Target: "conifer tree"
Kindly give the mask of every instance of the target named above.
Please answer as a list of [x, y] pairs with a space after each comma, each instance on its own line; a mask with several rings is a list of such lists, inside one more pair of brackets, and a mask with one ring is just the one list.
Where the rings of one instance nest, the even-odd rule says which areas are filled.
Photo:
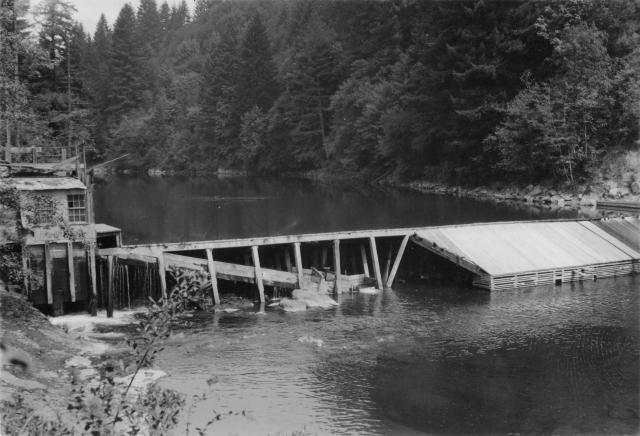
[[141, 56], [136, 33], [136, 27], [137, 23], [134, 11], [129, 4], [124, 4], [114, 25], [111, 62], [112, 68], [112, 104], [109, 112], [119, 116], [131, 109], [138, 107], [142, 100], [141, 95], [142, 84], [140, 60]]
[[268, 36], [259, 14], [254, 12], [241, 44], [239, 54], [238, 88], [240, 103], [240, 108], [243, 113], [251, 109], [254, 105], [264, 111], [268, 111], [279, 92], [276, 76], [276, 72], [272, 57]]

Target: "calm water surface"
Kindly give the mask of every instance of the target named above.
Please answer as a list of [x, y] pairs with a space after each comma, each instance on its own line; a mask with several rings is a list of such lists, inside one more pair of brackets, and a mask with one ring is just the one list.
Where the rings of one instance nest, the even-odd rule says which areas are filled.
[[[339, 307], [294, 314], [271, 310], [260, 316], [255, 309], [195, 316], [190, 327], [176, 331], [156, 363], [171, 375], [161, 383], [187, 394], [190, 404], [178, 433], [204, 425], [217, 414], [227, 415], [209, 427], [210, 434], [355, 434], [374, 435], [397, 434], [638, 434], [639, 350], [638, 296], [640, 275], [567, 285], [491, 293], [460, 285], [425, 282], [398, 284], [394, 290], [375, 295], [341, 295]], [[565, 215], [452, 198], [356, 187], [337, 190], [305, 182], [250, 179], [159, 179], [118, 177], [100, 186], [96, 198], [97, 219], [123, 228], [126, 242], [174, 241], [384, 227], [557, 217]], [[206, 397], [194, 401], [193, 394]]]

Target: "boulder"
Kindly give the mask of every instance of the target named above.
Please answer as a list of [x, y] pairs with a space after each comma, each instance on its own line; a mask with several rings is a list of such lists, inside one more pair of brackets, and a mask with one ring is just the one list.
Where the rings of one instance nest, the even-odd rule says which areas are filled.
[[304, 311], [308, 308], [304, 302], [287, 298], [283, 298], [279, 304], [282, 309], [288, 312], [293, 312]]
[[630, 190], [632, 194], [636, 195], [640, 194], [640, 181], [636, 180], [637, 181], [632, 182], [630, 186]]
[[544, 190], [543, 189], [540, 185], [536, 185], [529, 193], [530, 196], [535, 197], [540, 195], [543, 194]]
[[580, 200], [580, 205], [582, 206], [595, 207], [597, 204], [597, 195], [593, 194], [589, 194], [587, 195], [583, 195], [581, 199]]
[[613, 198], [619, 198], [629, 195], [630, 191], [629, 188], [621, 186], [617, 186], [615, 187], [610, 189], [608, 193], [609, 196]]
[[307, 308], [321, 307], [322, 308], [328, 308], [339, 305], [338, 303], [330, 297], [328, 295], [319, 293], [313, 290], [296, 289], [292, 293], [293, 299], [305, 303]]

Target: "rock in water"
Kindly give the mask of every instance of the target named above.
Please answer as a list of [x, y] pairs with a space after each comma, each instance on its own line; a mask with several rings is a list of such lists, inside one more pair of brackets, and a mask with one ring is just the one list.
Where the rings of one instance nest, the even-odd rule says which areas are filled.
[[318, 292], [299, 289], [297, 289], [292, 292], [293, 299], [300, 301], [306, 304], [307, 308], [319, 307], [324, 308], [328, 308], [339, 305], [338, 303], [326, 294], [319, 294]]
[[308, 308], [305, 303], [301, 301], [285, 298], [283, 298], [279, 304], [284, 310], [288, 312], [293, 312], [304, 311]]

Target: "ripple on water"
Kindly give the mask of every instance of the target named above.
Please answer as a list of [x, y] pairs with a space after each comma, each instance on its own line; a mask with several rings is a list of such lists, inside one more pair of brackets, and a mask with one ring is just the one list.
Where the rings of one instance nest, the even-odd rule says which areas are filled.
[[408, 434], [412, 432], [450, 433], [565, 432], [635, 433], [638, 429], [638, 295], [637, 278], [623, 278], [579, 285], [524, 290], [492, 294], [453, 287], [413, 289], [403, 288], [374, 296], [344, 295], [339, 308], [293, 315], [271, 312], [257, 321], [249, 315], [225, 314], [201, 321], [201, 327], [168, 345], [158, 364], [173, 375], [163, 383], [188, 393], [200, 392], [209, 377], [217, 377], [211, 397], [197, 408], [196, 419], [205, 419], [209, 410], [245, 410], [250, 418], [237, 417], [218, 428], [220, 433], [271, 434], [305, 429], [321, 434]]

